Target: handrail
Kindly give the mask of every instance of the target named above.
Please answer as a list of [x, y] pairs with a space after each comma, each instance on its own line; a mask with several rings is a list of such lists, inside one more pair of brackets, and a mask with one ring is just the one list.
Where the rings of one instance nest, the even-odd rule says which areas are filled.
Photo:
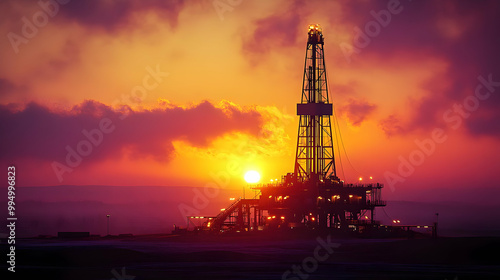
[[218, 220], [222, 218], [223, 217], [227, 217], [226, 213], [230, 213], [234, 211], [234, 207], [235, 209], [237, 205], [241, 200], [241, 198], [239, 198], [233, 202], [230, 206], [223, 211], [220, 212], [215, 218], [213, 222], [214, 224], [218, 222]]

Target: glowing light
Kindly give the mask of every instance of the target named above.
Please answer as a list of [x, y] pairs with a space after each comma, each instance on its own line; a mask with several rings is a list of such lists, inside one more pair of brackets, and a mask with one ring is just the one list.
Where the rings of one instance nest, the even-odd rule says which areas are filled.
[[234, 196], [233, 198], [229, 198], [230, 201], [234, 201], [235, 200]]
[[368, 178], [373, 179], [373, 177], [371, 176]]
[[317, 198], [321, 200], [323, 198], [321, 196], [317, 196], [319, 197]]
[[281, 219], [284, 220], [286, 218], [283, 216], [281, 216]]
[[259, 182], [259, 181], [261, 177], [259, 173], [256, 171], [252, 170], [247, 172], [246, 173], [244, 176], [245, 181], [248, 183], [255, 183]]
[[275, 217], [277, 216], [272, 216], [273, 219], [277, 218]]
[[310, 218], [312, 219], [310, 220], [315, 221], [315, 218], [313, 217]]
[[349, 198], [352, 198], [353, 196], [354, 195], [349, 195]]
[[362, 181], [364, 179], [361, 177], [359, 177], [359, 181]]
[[223, 208], [221, 209], [219, 210], [221, 211], [225, 211], [227, 209]]

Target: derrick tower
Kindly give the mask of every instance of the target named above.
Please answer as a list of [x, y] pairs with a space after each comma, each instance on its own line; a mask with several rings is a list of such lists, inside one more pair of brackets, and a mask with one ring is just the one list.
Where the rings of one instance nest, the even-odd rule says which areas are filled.
[[192, 221], [203, 220], [197, 228], [216, 232], [288, 229], [311, 229], [352, 232], [363, 234], [380, 228], [380, 223], [374, 219], [375, 207], [382, 207], [387, 204], [381, 198], [382, 184], [369, 181], [363, 185], [361, 182], [347, 183], [337, 177], [334, 155], [331, 120], [333, 106], [329, 99], [324, 52], [324, 39], [320, 25], [309, 25], [301, 99], [297, 107], [297, 114], [299, 118], [298, 134], [294, 172], [282, 176], [281, 181], [277, 180], [252, 188], [261, 192], [253, 199], [233, 198], [233, 202], [216, 216], [210, 217], [188, 217], [188, 224]]
[[304, 70], [301, 101], [297, 106], [297, 115], [300, 116], [299, 123], [294, 174], [298, 181], [321, 181], [330, 176], [336, 177], [336, 170], [335, 165], [331, 125], [332, 105], [329, 100], [325, 62], [324, 55], [324, 39], [320, 25], [310, 25], [309, 28]]

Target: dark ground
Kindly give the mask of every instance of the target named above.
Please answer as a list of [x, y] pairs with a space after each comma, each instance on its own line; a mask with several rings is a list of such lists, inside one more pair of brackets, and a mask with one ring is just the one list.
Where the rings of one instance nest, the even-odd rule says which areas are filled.
[[[305, 234], [284, 237], [280, 235], [266, 236], [242, 235], [221, 236], [180, 236], [162, 235], [140, 236], [121, 238], [92, 238], [81, 240], [41, 239], [18, 239], [16, 243], [16, 273], [7, 273], [7, 279], [114, 279], [118, 280], [163, 279], [437, 279], [441, 280], [486, 279], [500, 279], [500, 237], [488, 237], [423, 239], [373, 239], [331, 238], [331, 242], [341, 244], [329, 254], [317, 241], [318, 236], [313, 234]], [[2, 274], [7, 269], [5, 259], [5, 240], [2, 240]], [[285, 271], [292, 270], [292, 266], [299, 266], [301, 275], [292, 273], [282, 276]], [[319, 246], [316, 256], [323, 258], [327, 254], [328, 258], [323, 261], [315, 259], [315, 249]], [[327, 241], [327, 235], [321, 235], [322, 240]]]

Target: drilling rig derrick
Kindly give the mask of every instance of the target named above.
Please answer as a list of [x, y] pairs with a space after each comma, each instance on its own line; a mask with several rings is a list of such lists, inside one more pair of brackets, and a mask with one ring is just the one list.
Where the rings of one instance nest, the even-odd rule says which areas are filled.
[[259, 195], [251, 199], [239, 198], [215, 217], [211, 217], [205, 222], [207, 230], [219, 232], [230, 231], [248, 231], [266, 229], [285, 229], [304, 228], [348, 231], [360, 233], [380, 225], [374, 218], [375, 208], [387, 205], [381, 198], [382, 183], [349, 184], [337, 177], [334, 153], [334, 143], [332, 135], [332, 125], [333, 107], [329, 97], [325, 61], [323, 32], [319, 25], [309, 25], [303, 76], [301, 100], [297, 105], [297, 113], [299, 120], [294, 172], [281, 177], [281, 181], [263, 185], [253, 188], [259, 191]]

